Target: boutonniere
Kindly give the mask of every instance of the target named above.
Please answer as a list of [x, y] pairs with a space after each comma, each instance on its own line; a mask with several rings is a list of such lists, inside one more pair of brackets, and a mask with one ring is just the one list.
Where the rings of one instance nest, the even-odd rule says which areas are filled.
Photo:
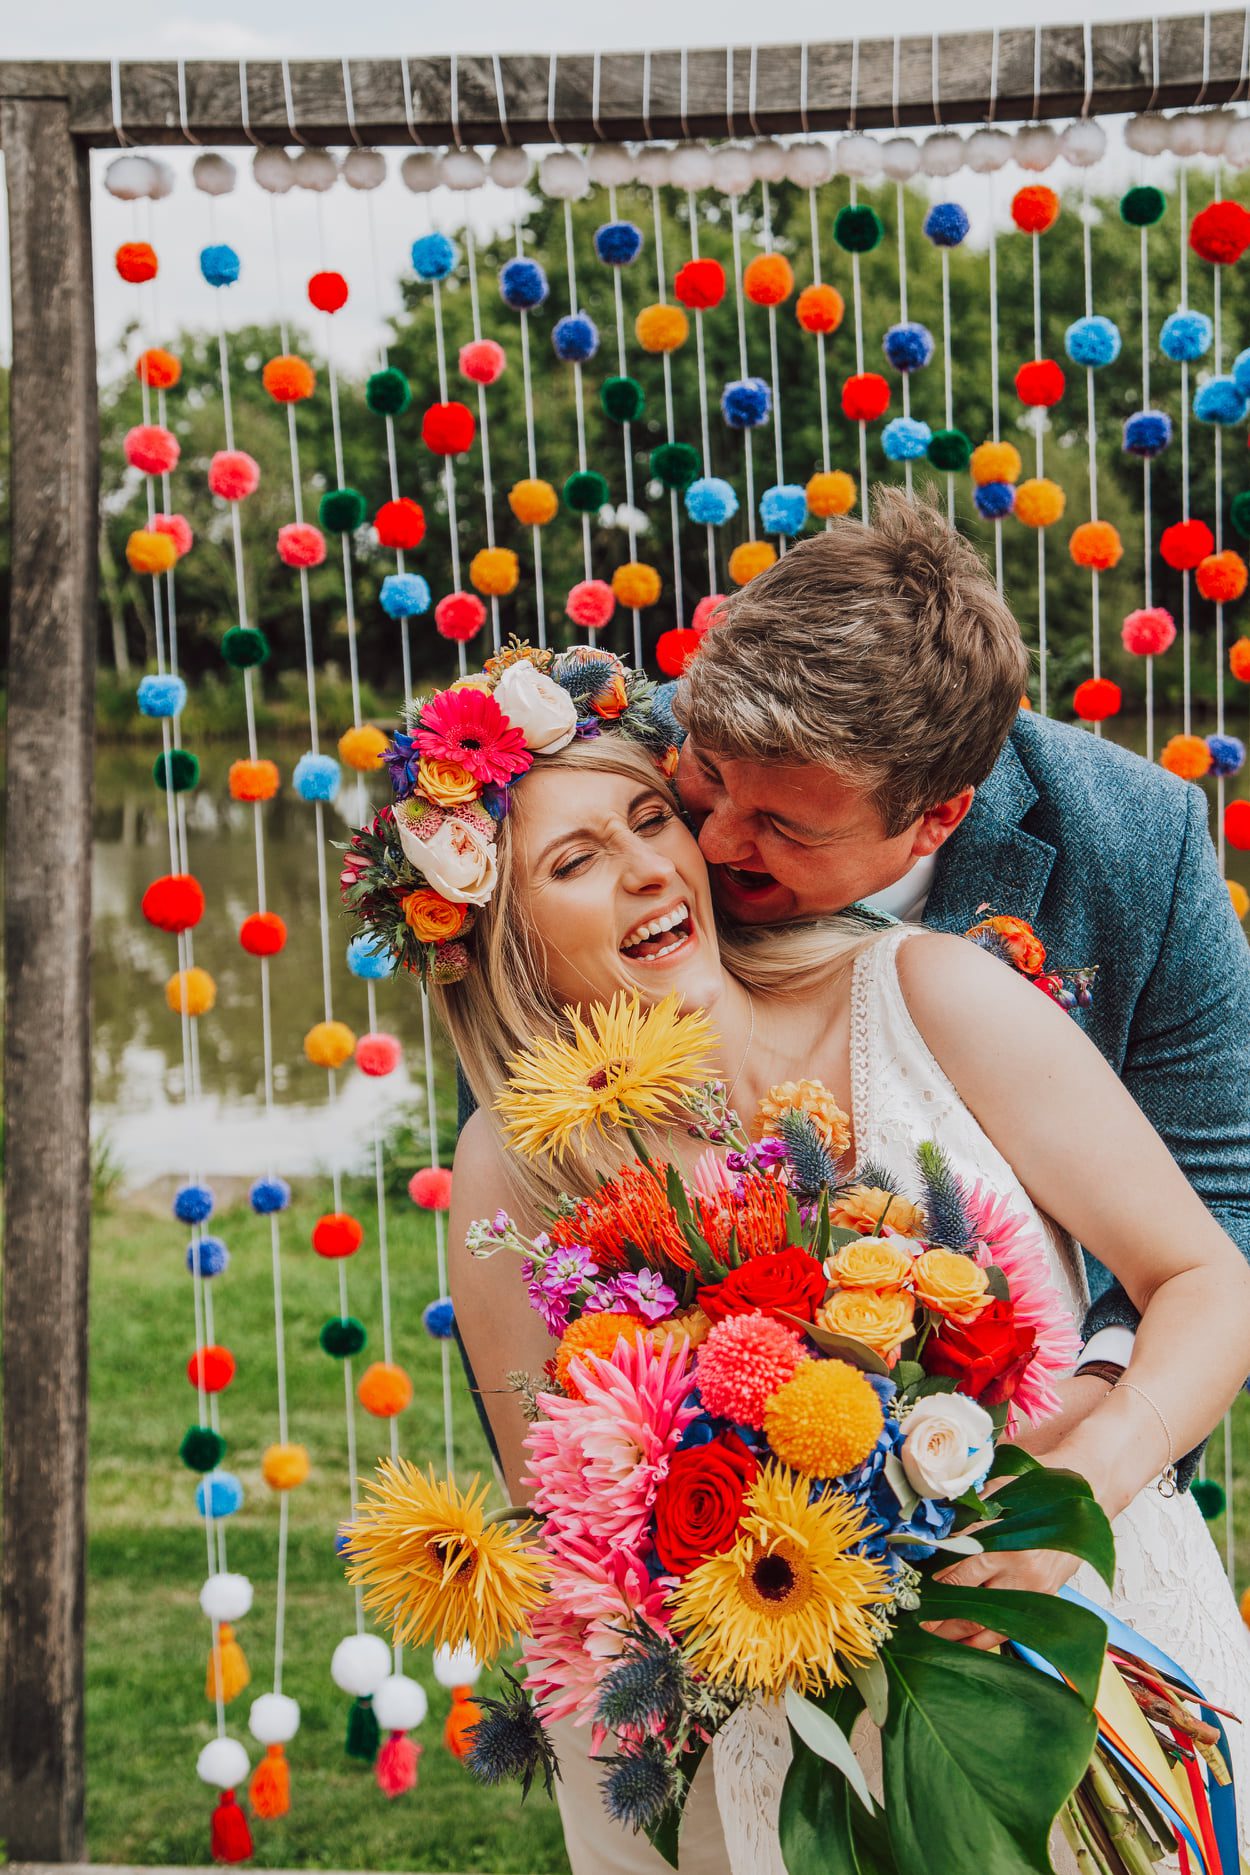
[[1029, 923], [1014, 916], [999, 914], [988, 903], [976, 907], [979, 921], [965, 932], [966, 938], [1000, 959], [1028, 979], [1069, 1013], [1087, 1009], [1092, 1005], [1094, 981], [1099, 966], [1062, 967], [1048, 966], [1045, 946]]

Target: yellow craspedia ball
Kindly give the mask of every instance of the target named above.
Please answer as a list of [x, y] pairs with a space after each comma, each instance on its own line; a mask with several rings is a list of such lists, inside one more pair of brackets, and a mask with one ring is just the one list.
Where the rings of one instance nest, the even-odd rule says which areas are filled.
[[1225, 881], [1235, 913], [1239, 920], [1244, 920], [1250, 908], [1250, 894], [1240, 882], [1231, 878]]
[[689, 322], [686, 314], [678, 305], [652, 304], [641, 309], [635, 320], [635, 334], [643, 350], [652, 353], [674, 352], [685, 343], [689, 334]]
[[729, 557], [728, 568], [731, 579], [741, 587], [774, 564], [777, 559], [777, 551], [770, 542], [756, 541], [747, 541], [735, 548]]
[[1014, 509], [1015, 518], [1024, 525], [1035, 528], [1047, 527], [1059, 520], [1064, 512], [1066, 498], [1062, 489], [1048, 478], [1029, 478], [1017, 487]]
[[556, 491], [550, 483], [539, 478], [524, 478], [513, 485], [508, 496], [508, 503], [515, 518], [524, 526], [542, 526], [550, 522], [558, 511], [559, 503]]
[[657, 569], [640, 562], [628, 562], [615, 569], [611, 582], [613, 593], [621, 606], [631, 609], [647, 608], [658, 602], [662, 589], [661, 577]]
[[265, 1481], [275, 1491], [287, 1491], [295, 1488], [306, 1480], [310, 1471], [310, 1461], [307, 1449], [301, 1444], [272, 1444], [262, 1455], [262, 1474]]
[[315, 1024], [307, 1033], [304, 1040], [305, 1055], [313, 1065], [334, 1070], [342, 1065], [354, 1054], [356, 1035], [343, 1021], [331, 1020]]
[[856, 485], [851, 475], [841, 469], [827, 472], [816, 472], [807, 482], [805, 491], [809, 512], [820, 519], [844, 515], [854, 507], [857, 496]]
[[475, 554], [470, 564], [469, 573], [470, 581], [478, 592], [486, 596], [506, 596], [517, 588], [519, 581], [519, 562], [516, 553], [507, 548], [487, 547]]
[[839, 1477], [861, 1463], [873, 1449], [883, 1429], [884, 1415], [878, 1396], [864, 1374], [842, 1360], [804, 1360], [765, 1405], [764, 1433], [776, 1457], [803, 1474], [817, 1478]]
[[216, 996], [216, 980], [206, 971], [197, 965], [170, 976], [166, 986], [166, 1001], [172, 1012], [195, 1017], [208, 1013], [214, 1007]]
[[370, 772], [380, 768], [390, 738], [376, 725], [366, 724], [348, 729], [339, 739], [338, 752], [344, 764], [361, 772]]
[[171, 569], [177, 560], [177, 547], [173, 536], [145, 529], [137, 529], [130, 534], [125, 550], [128, 564], [134, 573], [146, 575], [160, 575]]
[[1022, 461], [1019, 451], [1009, 442], [986, 441], [973, 450], [970, 460], [970, 470], [974, 482], [979, 486], [994, 482], [1017, 483], [1022, 470]]

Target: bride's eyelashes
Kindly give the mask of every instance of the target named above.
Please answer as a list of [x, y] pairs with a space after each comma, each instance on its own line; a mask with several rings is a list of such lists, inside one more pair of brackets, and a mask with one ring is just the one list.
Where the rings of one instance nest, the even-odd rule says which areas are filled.
[[[674, 815], [666, 805], [661, 805], [642, 814], [631, 823], [631, 831], [651, 838], [660, 832], [673, 821]], [[577, 876], [597, 855], [595, 851], [585, 850], [571, 853], [560, 859], [553, 865], [551, 877], [558, 881]]]

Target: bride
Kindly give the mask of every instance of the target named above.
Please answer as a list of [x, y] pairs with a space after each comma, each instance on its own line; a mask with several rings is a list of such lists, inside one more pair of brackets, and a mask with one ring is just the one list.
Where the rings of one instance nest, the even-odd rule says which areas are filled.
[[[523, 1495], [525, 1421], [515, 1375], [540, 1375], [553, 1350], [511, 1259], [475, 1260], [462, 1248], [470, 1221], [504, 1208], [533, 1233], [562, 1189], [587, 1190], [616, 1164], [610, 1144], [560, 1167], [523, 1160], [506, 1149], [490, 1110], [514, 1051], [559, 1025], [562, 1005], [606, 1001], [621, 989], [653, 1002], [673, 991], [712, 1018], [730, 1102], [748, 1125], [769, 1088], [804, 1077], [821, 1080], [852, 1120], [854, 1160], [906, 1169], [919, 1140], [936, 1139], [958, 1171], [985, 1178], [1019, 1210], [1044, 1222], [1056, 1273], [1078, 1322], [1086, 1309], [1080, 1242], [1119, 1278], [1142, 1317], [1127, 1378], [1048, 1450], [1044, 1426], [1031, 1442], [1049, 1463], [1081, 1472], [1114, 1522], [1118, 1561], [1113, 1595], [1069, 1558], [1050, 1552], [980, 1555], [953, 1564], [948, 1580], [1054, 1592], [1068, 1579], [1166, 1648], [1222, 1707], [1250, 1717], [1250, 1641], [1196, 1503], [1169, 1488], [1170, 1466], [1214, 1428], [1244, 1379], [1250, 1342], [1250, 1273], [1108, 1066], [1067, 1015], [1029, 983], [966, 941], [905, 926], [869, 928], [852, 917], [718, 936], [704, 862], [669, 785], [644, 751], [621, 736], [603, 736], [543, 757], [515, 790], [495, 846], [499, 882], [472, 930], [473, 969], [435, 994], [478, 1104], [456, 1151], [450, 1224], [456, 1317], [512, 1497]], [[789, 1745], [770, 1709], [755, 1705], [725, 1730], [696, 1781], [683, 1838], [682, 1871], [760, 1875], [781, 1869], [775, 1816]], [[561, 1811], [573, 1875], [625, 1875], [666, 1866], [648, 1844], [608, 1823], [586, 1737], [563, 1727]], [[1250, 1795], [1250, 1752], [1232, 1726], [1234, 1773]], [[681, 1137], [665, 1149], [692, 1171], [703, 1144]], [[947, 1623], [948, 1638], [987, 1647], [994, 1635]]]

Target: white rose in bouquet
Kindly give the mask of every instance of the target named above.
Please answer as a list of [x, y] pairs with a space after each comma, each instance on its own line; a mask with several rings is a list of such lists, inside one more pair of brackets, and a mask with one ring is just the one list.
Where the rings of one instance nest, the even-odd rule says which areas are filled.
[[957, 1497], [982, 1481], [994, 1457], [994, 1426], [990, 1415], [978, 1404], [964, 1395], [952, 1393], [921, 1397], [905, 1421], [901, 1459], [908, 1482], [922, 1497], [943, 1499]]

